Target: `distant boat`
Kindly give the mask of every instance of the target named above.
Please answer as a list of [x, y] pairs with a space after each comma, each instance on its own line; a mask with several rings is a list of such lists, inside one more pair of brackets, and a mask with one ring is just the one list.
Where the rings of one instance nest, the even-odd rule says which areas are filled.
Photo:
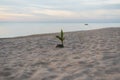
[[89, 24], [85, 24], [83, 25], [87, 25]]

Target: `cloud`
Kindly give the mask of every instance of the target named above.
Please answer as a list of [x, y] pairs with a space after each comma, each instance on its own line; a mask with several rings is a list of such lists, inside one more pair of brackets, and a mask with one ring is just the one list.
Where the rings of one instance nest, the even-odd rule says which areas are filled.
[[71, 17], [76, 15], [76, 13], [71, 11], [66, 11], [68, 10], [64, 11], [66, 10], [54, 10], [48, 9], [44, 9], [42, 10], [33, 10], [34, 15], [35, 14], [39, 14], [51, 16], [58, 17]]
[[120, 4], [120, 0], [105, 0], [105, 2], [103, 3], [108, 4]]
[[[115, 19], [116, 17], [116, 19], [120, 18], [120, 10], [106, 10], [100, 9], [102, 10], [97, 10], [87, 11], [79, 12], [79, 15], [82, 15], [82, 18], [85, 19]], [[80, 18], [79, 16], [78, 18]]]
[[75, 19], [116, 19], [120, 18], [120, 10], [112, 9], [114, 10], [108, 9], [109, 10], [101, 9], [95, 10], [79, 11], [74, 11], [62, 10], [46, 9], [35, 9], [33, 8], [29, 14], [25, 13], [10, 13], [10, 12], [8, 13], [4, 12], [0, 12], [1, 16], [0, 14], [0, 20], [4, 20], [2, 21], [9, 20], [14, 20], [12, 21], [17, 20], [19, 20], [28, 21], [26, 20], [31, 21], [38, 21], [36, 20], [41, 21], [49, 21], [54, 20], [58, 20], [62, 19], [60, 20], [72, 19], [70, 20]]
[[10, 21], [8, 20], [12, 21], [13, 19], [13, 21], [18, 20], [24, 20], [26, 18], [34, 17], [34, 15], [22, 13], [16, 13], [4, 12], [0, 12], [0, 20], [3, 21]]
[[22, 21], [46, 21], [57, 20], [61, 20], [76, 19], [105, 19], [103, 18], [112, 19], [116, 19], [120, 18], [119, 16], [120, 12], [119, 10], [120, 8], [120, 0], [43, 0], [18, 0], [0, 0], [0, 21], [12, 21], [10, 20], [17, 21], [15, 20]]
[[0, 11], [10, 10], [9, 9], [8, 7], [0, 6]]

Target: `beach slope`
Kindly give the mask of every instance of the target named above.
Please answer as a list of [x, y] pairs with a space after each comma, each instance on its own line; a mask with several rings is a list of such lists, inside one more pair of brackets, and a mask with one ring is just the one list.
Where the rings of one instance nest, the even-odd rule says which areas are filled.
[[83, 31], [71, 32], [65, 33], [65, 38], [66, 38], [64, 43], [65, 47], [63, 48], [56, 48], [56, 45], [60, 43], [58, 39], [54, 36], [58, 35], [57, 33], [53, 34], [35, 35], [23, 37], [13, 38], [0, 39], [0, 80], [120, 80], [120, 28], [104, 28], [106, 29], [102, 29]]

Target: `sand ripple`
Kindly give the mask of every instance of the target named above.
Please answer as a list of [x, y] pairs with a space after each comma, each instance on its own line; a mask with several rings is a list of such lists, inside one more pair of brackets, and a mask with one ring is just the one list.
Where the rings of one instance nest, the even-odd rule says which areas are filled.
[[65, 35], [66, 39], [65, 42], [65, 48], [55, 48], [56, 44], [60, 42], [55, 38], [55, 34], [37, 35], [25, 37], [18, 38], [4, 39], [0, 39], [0, 80], [120, 80], [120, 28], [109, 28], [107, 29], [94, 30], [86, 31], [74, 32], [66, 33]]

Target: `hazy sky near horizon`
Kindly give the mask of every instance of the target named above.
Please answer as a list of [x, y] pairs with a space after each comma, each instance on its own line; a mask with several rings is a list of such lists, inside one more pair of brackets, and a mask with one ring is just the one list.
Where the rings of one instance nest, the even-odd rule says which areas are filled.
[[119, 22], [120, 20], [120, 0], [0, 0], [0, 21], [23, 21], [21, 22], [28, 21], [33, 21], [50, 22], [78, 22], [85, 21], [89, 22], [90, 20], [92, 22], [96, 21], [101, 22], [99, 21], [106, 22]]

